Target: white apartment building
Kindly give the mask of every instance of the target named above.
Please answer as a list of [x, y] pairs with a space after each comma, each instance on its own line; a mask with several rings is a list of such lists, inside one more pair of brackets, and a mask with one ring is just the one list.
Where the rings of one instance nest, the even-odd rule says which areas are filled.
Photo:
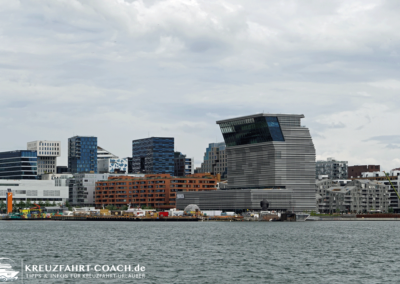
[[61, 142], [57, 141], [37, 140], [38, 141], [27, 142], [27, 150], [37, 151], [37, 174], [40, 175], [47, 173], [56, 173], [57, 161], [57, 157], [61, 157]]
[[29, 199], [32, 203], [43, 202], [47, 201], [65, 204], [68, 199], [69, 195], [69, 191], [68, 186], [57, 186], [55, 180], [9, 180], [5, 179], [0, 181], [0, 200], [5, 201], [6, 199], [7, 190], [11, 189], [13, 196], [13, 200], [18, 203], [20, 201], [26, 202]]

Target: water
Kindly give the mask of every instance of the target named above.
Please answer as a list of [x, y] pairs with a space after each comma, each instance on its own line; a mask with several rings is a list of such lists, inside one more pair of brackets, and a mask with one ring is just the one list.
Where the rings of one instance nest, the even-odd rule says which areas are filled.
[[0, 257], [10, 258], [18, 262], [23, 258], [24, 264], [62, 264], [66, 265], [79, 264], [139, 264], [145, 267], [145, 279], [25, 279], [24, 283], [273, 283], [377, 283], [398, 282], [400, 275], [398, 265], [400, 252], [398, 240], [400, 233], [400, 223], [391, 221], [381, 222], [374, 221], [308, 222], [198, 222], [192, 223], [170, 222], [77, 222], [43, 221], [0, 221], [1, 250]]

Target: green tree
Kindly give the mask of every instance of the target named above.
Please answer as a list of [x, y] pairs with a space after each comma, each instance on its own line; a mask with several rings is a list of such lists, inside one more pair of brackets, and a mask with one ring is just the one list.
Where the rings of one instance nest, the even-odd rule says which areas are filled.
[[123, 210], [127, 210], [129, 208], [125, 205], [124, 205], [119, 209]]
[[2, 200], [0, 200], [0, 212], [4, 211], [2, 210], [6, 208], [6, 203]]
[[47, 207], [51, 206], [50, 202], [47, 200], [45, 202], [45, 207]]
[[394, 209], [391, 207], [388, 208], [388, 213], [394, 213]]
[[20, 209], [24, 209], [26, 204], [25, 203], [24, 201], [20, 200], [20, 202], [18, 204], [18, 208]]
[[53, 201], [52, 206], [55, 207], [56, 205], [55, 201]]
[[31, 199], [27, 199], [26, 206], [27, 208], [31, 208], [33, 205], [31, 201], [29, 200]]

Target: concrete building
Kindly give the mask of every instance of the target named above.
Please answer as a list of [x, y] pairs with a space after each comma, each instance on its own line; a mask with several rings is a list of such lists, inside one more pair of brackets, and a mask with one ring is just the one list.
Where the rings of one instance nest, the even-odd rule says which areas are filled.
[[379, 172], [380, 170], [380, 165], [357, 165], [353, 166], [348, 166], [348, 178], [358, 178], [362, 177], [362, 173], [365, 172]]
[[0, 200], [5, 201], [7, 189], [11, 189], [13, 193], [13, 199], [17, 202], [21, 201], [25, 202], [29, 200], [33, 203], [43, 202], [50, 201], [48, 202], [65, 203], [68, 199], [68, 187], [64, 185], [58, 185], [55, 180], [0, 180]]
[[373, 211], [382, 212], [388, 212], [388, 208], [390, 207], [390, 198], [389, 187], [383, 183], [378, 181], [362, 180], [355, 180], [344, 186], [341, 186], [336, 184], [330, 180], [324, 180], [326, 181], [317, 182], [317, 208], [320, 213], [334, 213], [339, 212], [364, 213]]
[[320, 175], [328, 175], [328, 178], [333, 180], [338, 179], [347, 179], [348, 175], [348, 162], [346, 161], [338, 161], [333, 158], [328, 158], [326, 161], [322, 160], [317, 161], [316, 164], [316, 179], [318, 179]]
[[175, 152], [174, 155], [174, 176], [185, 176], [189, 175], [194, 174], [194, 158], [189, 158], [185, 155], [180, 152]]
[[36, 151], [37, 153], [37, 170], [39, 176], [45, 173], [55, 173], [57, 166], [57, 157], [61, 157], [61, 142], [57, 141], [37, 140], [38, 141], [27, 142], [27, 150]]
[[127, 176], [113, 177], [109, 177], [108, 181], [103, 180], [96, 183], [96, 206], [109, 205], [115, 205], [120, 206], [130, 204], [134, 207], [145, 206], [161, 209], [176, 208], [176, 198], [188, 192], [207, 191], [215, 191], [217, 182], [214, 176], [207, 174], [197, 174], [184, 177], [174, 177], [168, 174], [159, 174], [155, 175], [147, 175], [144, 177], [131, 177]]
[[97, 173], [97, 137], [89, 136], [75, 136], [68, 139], [68, 168], [69, 172], [74, 173], [91, 173], [89, 172]]
[[201, 173], [209, 173], [213, 175], [220, 174], [222, 179], [227, 179], [228, 170], [226, 148], [225, 142], [220, 142], [218, 143], [210, 143], [206, 150], [200, 169], [196, 172]]
[[140, 139], [132, 141], [132, 169], [133, 173], [160, 174], [167, 174], [174, 175], [174, 138], [158, 137], [152, 137], [150, 138]]
[[37, 152], [29, 150], [15, 150], [17, 151], [0, 152], [0, 179], [26, 180], [31, 179], [38, 179], [37, 170]]
[[[271, 209], [280, 210], [306, 211], [315, 210], [315, 148], [309, 130], [301, 124], [302, 115], [280, 114], [258, 114], [248, 116], [218, 121], [226, 146], [226, 150], [228, 170], [228, 183], [227, 190], [221, 190], [217, 199], [202, 193], [187, 193], [184, 198], [177, 200], [177, 209], [183, 209], [189, 202], [193, 202], [209, 209], [220, 209], [224, 206], [236, 210], [261, 209], [260, 203], [264, 198], [268, 200]], [[248, 199], [244, 203], [243, 198]], [[250, 192], [246, 193], [247, 188]]]
[[[221, 190], [202, 192], [182, 192], [177, 195], [177, 209], [182, 210], [189, 204], [195, 204], [199, 206], [201, 210], [217, 210], [241, 212], [248, 210], [261, 210], [260, 202], [265, 198], [269, 204], [269, 209], [281, 211], [294, 210], [295, 203], [292, 200], [292, 192], [284, 190], [245, 189], [242, 190]], [[313, 208], [315, 208], [315, 193], [314, 196], [314, 204]]]
[[[126, 176], [123, 174], [111, 174], [107, 173], [101, 174], [94, 174], [83, 173], [79, 174], [74, 174], [73, 177], [68, 179], [69, 195], [69, 203], [73, 205], [82, 206], [95, 206], [95, 188], [96, 182], [101, 181], [108, 180], [109, 176], [110, 177]], [[143, 173], [138, 175], [129, 175], [131, 176], [140, 177], [144, 177]]]

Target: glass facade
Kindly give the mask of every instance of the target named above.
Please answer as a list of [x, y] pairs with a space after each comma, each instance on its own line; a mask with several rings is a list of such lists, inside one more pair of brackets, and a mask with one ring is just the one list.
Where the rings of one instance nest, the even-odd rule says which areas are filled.
[[76, 136], [68, 139], [68, 168], [69, 172], [74, 173], [87, 173], [91, 172], [97, 173], [97, 137], [88, 137]]
[[17, 180], [24, 179], [38, 179], [37, 172], [37, 152], [28, 150], [22, 150], [16, 151], [4, 152], [0, 153], [0, 179], [13, 179]]
[[160, 174], [162, 173], [174, 175], [174, 138], [152, 137], [147, 139], [133, 140], [132, 143], [132, 172], [135, 173]]
[[263, 117], [258, 117], [239, 120], [221, 123], [220, 127], [227, 147], [234, 146], [252, 144], [274, 141], [285, 141], [279, 122], [277, 117]]

